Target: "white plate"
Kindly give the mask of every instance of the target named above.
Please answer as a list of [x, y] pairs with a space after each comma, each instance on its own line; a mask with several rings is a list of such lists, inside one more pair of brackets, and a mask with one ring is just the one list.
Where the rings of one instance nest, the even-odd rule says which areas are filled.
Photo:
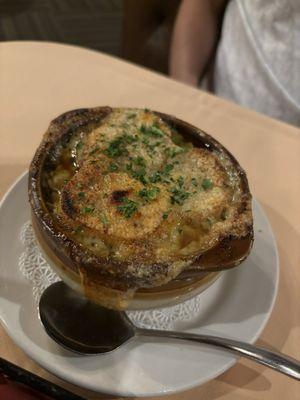
[[[18, 260], [22, 251], [22, 245], [19, 238], [20, 228], [31, 217], [27, 197], [27, 174], [23, 174], [8, 192], [1, 203], [0, 212], [0, 316], [5, 329], [14, 341], [33, 359], [50, 372], [68, 381], [91, 390], [126, 396], [150, 396], [177, 392], [199, 385], [219, 375], [235, 363], [236, 358], [228, 353], [205, 346], [170, 340], [150, 341], [135, 339], [110, 354], [93, 356], [79, 356], [62, 349], [47, 336], [39, 320], [37, 309], [34, 303], [31, 284], [19, 271]], [[277, 291], [279, 276], [278, 258], [276, 244], [271, 228], [261, 207], [254, 200], [255, 242], [251, 254], [241, 266], [225, 273], [208, 289], [201, 296], [201, 305], [199, 313], [192, 322], [178, 323], [177, 329], [197, 333], [205, 333], [219, 335], [237, 339], [252, 343], [258, 338], [271, 314]], [[84, 323], [78, 317], [78, 323]]]

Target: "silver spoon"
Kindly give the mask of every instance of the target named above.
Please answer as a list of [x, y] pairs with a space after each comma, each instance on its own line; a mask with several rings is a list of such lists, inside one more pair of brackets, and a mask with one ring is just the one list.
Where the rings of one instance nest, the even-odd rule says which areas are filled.
[[167, 337], [174, 339], [181, 339], [213, 346], [253, 360], [300, 381], [300, 362], [288, 356], [246, 343], [221, 337], [171, 331], [146, 329], [136, 327], [129, 319], [125, 313], [104, 308], [89, 301], [84, 297], [71, 289], [62, 282], [57, 282], [48, 287], [42, 294], [39, 305], [40, 318], [47, 333], [59, 344], [69, 350], [82, 354], [96, 354], [109, 352], [117, 348], [130, 339], [136, 336]]

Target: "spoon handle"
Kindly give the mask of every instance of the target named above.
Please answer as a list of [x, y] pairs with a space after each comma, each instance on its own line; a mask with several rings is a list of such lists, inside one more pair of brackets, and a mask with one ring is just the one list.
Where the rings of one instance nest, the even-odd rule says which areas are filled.
[[166, 337], [176, 339], [181, 339], [210, 345], [250, 359], [273, 369], [297, 380], [300, 380], [300, 362], [290, 357], [278, 352], [275, 352], [243, 342], [235, 340], [214, 336], [201, 334], [202, 335], [182, 332], [147, 329], [138, 328], [136, 332], [137, 336]]

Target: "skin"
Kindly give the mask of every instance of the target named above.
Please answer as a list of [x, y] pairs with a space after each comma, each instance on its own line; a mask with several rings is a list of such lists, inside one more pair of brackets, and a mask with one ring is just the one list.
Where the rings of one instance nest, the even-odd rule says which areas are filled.
[[199, 81], [203, 76], [214, 54], [219, 39], [223, 13], [229, 0], [183, 0], [179, 8], [175, 23], [171, 42], [169, 66], [169, 72], [171, 77], [192, 86], [197, 86]]

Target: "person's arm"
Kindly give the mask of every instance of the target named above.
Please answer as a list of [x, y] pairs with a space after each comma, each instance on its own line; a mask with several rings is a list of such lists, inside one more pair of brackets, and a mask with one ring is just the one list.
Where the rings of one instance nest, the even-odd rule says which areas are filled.
[[223, 12], [228, 0], [183, 0], [180, 6], [174, 27], [172, 38], [170, 51], [169, 70], [170, 76], [176, 79], [191, 85], [197, 86], [199, 80], [203, 75], [208, 64], [215, 51], [219, 36], [221, 20]]

